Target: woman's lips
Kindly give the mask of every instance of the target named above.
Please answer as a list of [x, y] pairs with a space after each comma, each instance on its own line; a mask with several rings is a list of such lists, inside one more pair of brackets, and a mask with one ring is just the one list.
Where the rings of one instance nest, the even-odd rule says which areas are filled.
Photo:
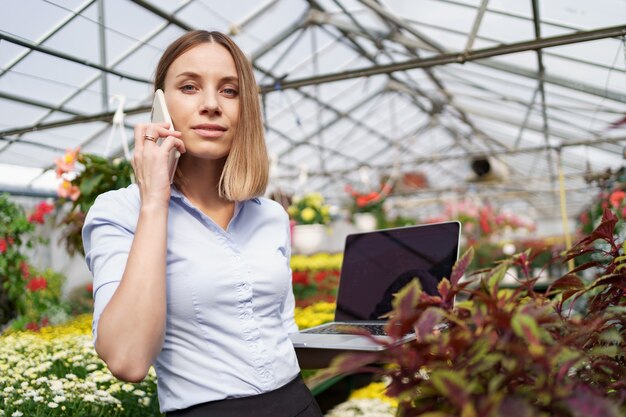
[[228, 130], [224, 127], [219, 125], [199, 125], [193, 127], [192, 130], [202, 137], [211, 138], [215, 138], [220, 137]]

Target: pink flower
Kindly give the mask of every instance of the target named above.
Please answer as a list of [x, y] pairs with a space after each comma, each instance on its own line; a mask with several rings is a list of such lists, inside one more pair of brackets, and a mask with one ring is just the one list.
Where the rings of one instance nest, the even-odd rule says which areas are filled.
[[57, 190], [57, 195], [62, 198], [68, 198], [74, 201], [80, 196], [80, 189], [69, 181], [68, 182], [65, 178], [59, 186]]
[[55, 160], [56, 166], [57, 166], [56, 171], [58, 178], [64, 173], [73, 171], [80, 149], [80, 146], [74, 150], [67, 149], [64, 156]]

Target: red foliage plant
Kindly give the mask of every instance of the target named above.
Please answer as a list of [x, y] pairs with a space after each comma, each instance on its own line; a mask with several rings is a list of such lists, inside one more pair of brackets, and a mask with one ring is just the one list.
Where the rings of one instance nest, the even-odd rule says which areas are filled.
[[[477, 277], [460, 280], [473, 256], [472, 248], [457, 262], [449, 279], [444, 279], [439, 286], [439, 297], [423, 293], [416, 279], [396, 295], [387, 331], [395, 340], [411, 329], [417, 334], [414, 341], [399, 345], [387, 342], [388, 349], [379, 353], [347, 353], [337, 358], [329, 369], [317, 377], [324, 378], [330, 374], [369, 371], [388, 375], [391, 380], [387, 394], [398, 398], [400, 416], [462, 417], [499, 416], [616, 417], [626, 415], [626, 272], [625, 247], [615, 242], [614, 229], [617, 219], [609, 210], [605, 210], [602, 222], [593, 233], [575, 245], [565, 256], [565, 260], [592, 253], [597, 260], [581, 265], [554, 282], [545, 294], [533, 291], [536, 278], [530, 276], [528, 265], [530, 253], [517, 254]], [[526, 273], [517, 289], [500, 289], [507, 268], [517, 266]], [[589, 282], [578, 274], [588, 268], [596, 268], [597, 277]]]

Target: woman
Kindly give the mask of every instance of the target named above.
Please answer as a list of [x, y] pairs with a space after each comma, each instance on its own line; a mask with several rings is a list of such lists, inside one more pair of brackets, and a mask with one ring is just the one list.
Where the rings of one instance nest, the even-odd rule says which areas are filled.
[[[322, 416], [318, 406], [299, 376], [299, 366], [287, 333], [297, 331], [293, 315], [294, 304], [289, 263], [290, 249], [287, 215], [279, 204], [261, 197], [268, 181], [268, 159], [264, 141], [257, 90], [251, 65], [233, 41], [219, 32], [193, 31], [170, 44], [156, 68], [155, 89], [162, 89], [176, 131], [169, 131], [167, 124], [142, 124], [135, 127], [135, 151], [133, 161], [137, 185], [100, 195], [88, 214], [83, 231], [87, 263], [94, 276], [94, 313], [93, 328], [96, 351], [117, 378], [127, 381], [142, 381], [153, 363], [157, 373], [160, 408], [170, 416]], [[174, 147], [181, 152], [174, 185], [170, 186], [167, 164], [168, 154]], [[160, 146], [155, 142], [158, 137], [166, 138]]]

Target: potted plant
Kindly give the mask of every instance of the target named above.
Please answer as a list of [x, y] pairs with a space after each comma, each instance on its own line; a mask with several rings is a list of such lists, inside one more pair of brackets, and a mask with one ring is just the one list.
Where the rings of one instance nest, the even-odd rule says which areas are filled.
[[352, 199], [350, 203], [349, 210], [351, 214], [351, 219], [357, 228], [363, 231], [369, 231], [378, 228], [383, 228], [387, 227], [386, 215], [384, 205], [386, 199], [392, 191], [391, 183], [387, 182], [382, 185], [379, 191], [374, 191], [364, 192], [358, 191], [350, 185], [346, 185], [345, 189]]
[[306, 254], [311, 254], [323, 250], [327, 234], [327, 225], [331, 222], [330, 211], [330, 207], [326, 204], [323, 196], [319, 193], [312, 192], [301, 196], [295, 196], [287, 210], [291, 218], [295, 224], [292, 235], [292, 246], [297, 253]]
[[133, 176], [131, 162], [120, 158], [112, 160], [92, 154], [82, 153], [78, 147], [74, 150], [68, 150], [63, 157], [56, 160], [56, 170], [57, 176], [61, 181], [57, 191], [60, 198], [57, 203], [61, 206], [69, 202], [70, 207], [59, 223], [65, 227], [62, 238], [65, 242], [66, 248], [70, 254], [83, 253], [82, 237], [81, 233], [85, 217], [89, 209], [93, 204], [97, 196], [107, 191], [123, 188], [131, 184]]

